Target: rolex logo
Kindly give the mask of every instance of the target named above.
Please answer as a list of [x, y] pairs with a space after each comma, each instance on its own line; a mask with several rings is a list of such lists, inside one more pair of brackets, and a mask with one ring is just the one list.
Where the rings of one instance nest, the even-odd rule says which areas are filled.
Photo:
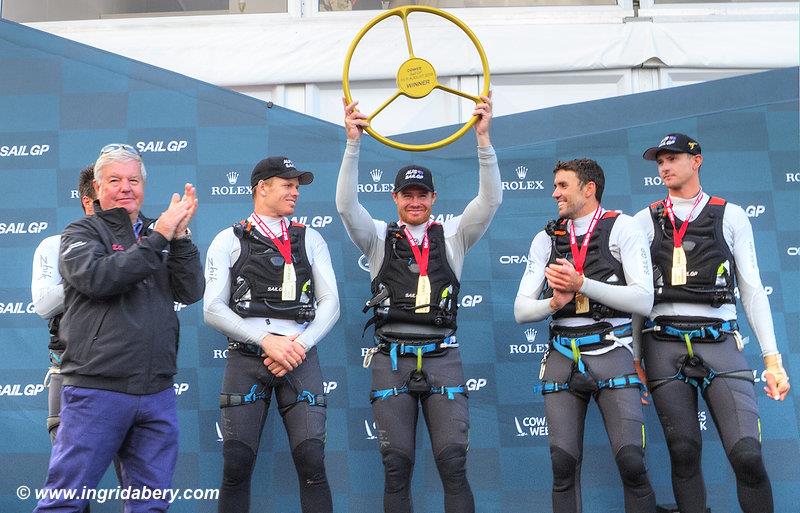
[[532, 343], [535, 341], [538, 330], [532, 327], [527, 329], [524, 332], [527, 342]]
[[370, 175], [373, 181], [377, 183], [378, 182], [379, 182], [381, 178], [383, 173], [381, 169], [377, 168], [370, 170]]
[[526, 175], [527, 175], [528, 169], [526, 166], [521, 165], [521, 166], [516, 167], [515, 171], [518, 178], [521, 180], [525, 179]]
[[239, 173], [235, 171], [231, 171], [226, 174], [227, 181], [228, 179], [229, 184], [234, 185], [238, 182]]

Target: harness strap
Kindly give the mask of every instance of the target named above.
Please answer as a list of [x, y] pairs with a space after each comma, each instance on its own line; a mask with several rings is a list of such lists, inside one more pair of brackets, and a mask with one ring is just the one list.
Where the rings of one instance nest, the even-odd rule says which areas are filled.
[[651, 392], [653, 392], [660, 387], [672, 381], [681, 381], [697, 388], [702, 394], [715, 378], [721, 377], [723, 378], [740, 379], [754, 383], [752, 371], [747, 369], [722, 372], [718, 373], [707, 367], [703, 362], [703, 367], [707, 370], [708, 375], [701, 379], [688, 377], [683, 372], [683, 367], [674, 375], [670, 377], [653, 379], [649, 380]]
[[372, 403], [376, 400], [379, 399], [383, 400], [387, 398], [392, 396], [396, 396], [402, 393], [408, 393], [409, 389], [407, 384], [406, 384], [399, 388], [395, 387], [387, 389], [375, 390], [370, 391], [370, 403]]
[[657, 331], [661, 331], [666, 334], [674, 336], [684, 340], [688, 336], [689, 339], [698, 338], [702, 338], [709, 335], [715, 339], [719, 338], [721, 333], [732, 333], [739, 330], [738, 323], [734, 320], [711, 324], [703, 326], [698, 326], [693, 329], [682, 329], [665, 323], [661, 324], [648, 320], [645, 324], [645, 330], [642, 332]]
[[607, 341], [618, 341], [619, 337], [624, 337], [632, 334], [632, 328], [629, 322], [605, 333], [592, 334], [579, 337], [570, 337], [562, 335], [556, 335], [551, 338], [552, 345], [556, 350], [567, 358], [572, 359], [581, 373], [585, 373], [585, 366], [581, 358], [580, 347], [598, 344]]
[[260, 399], [269, 400], [265, 387], [261, 392], [257, 392], [258, 384], [254, 384], [250, 389], [250, 391], [246, 394], [236, 394], [220, 393], [220, 408], [224, 408], [238, 406], [253, 403]]
[[62, 366], [62, 360], [61, 353], [63, 352], [50, 350], [49, 353], [49, 358], [53, 366], [58, 367]]
[[282, 406], [279, 410], [282, 415], [300, 403], [306, 402], [311, 406], [327, 407], [326, 394], [314, 394], [308, 390], [304, 390], [298, 394], [295, 402]]
[[457, 386], [447, 387], [443, 386], [441, 387], [437, 387], [431, 386], [431, 394], [439, 394], [446, 395], [449, 400], [455, 400], [455, 393], [460, 393], [466, 396], [468, 395], [463, 385], [459, 385]]
[[[422, 345], [396, 341], [389, 341], [378, 339], [377, 348], [379, 350], [388, 347], [393, 372], [398, 369], [398, 356], [409, 355], [413, 355], [417, 357], [417, 372], [421, 371], [422, 365], [422, 358], [425, 354], [452, 347], [458, 347], [455, 336], [450, 336], [439, 342], [433, 342]], [[364, 367], [368, 367], [371, 360], [371, 353], [368, 358], [365, 354]]]
[[235, 341], [229, 341], [228, 346], [228, 350], [234, 350], [238, 351], [243, 354], [249, 356], [255, 356], [263, 358], [267, 356], [259, 345]]
[[[647, 391], [647, 387], [641, 381], [635, 373], [633, 373], [602, 380], [596, 380], [595, 382], [599, 391], [603, 389], [610, 389], [631, 388], [636, 387], [643, 391]], [[533, 390], [535, 394], [545, 394], [559, 392], [565, 390], [569, 390], [569, 382], [563, 383], [543, 380], [542, 384], [533, 386]]]

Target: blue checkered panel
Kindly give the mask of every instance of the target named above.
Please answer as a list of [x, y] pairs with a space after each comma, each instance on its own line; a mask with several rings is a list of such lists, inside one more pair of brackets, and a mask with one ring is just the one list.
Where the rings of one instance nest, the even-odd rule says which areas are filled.
[[[343, 229], [332, 200], [345, 139], [342, 128], [275, 106], [0, 19], [0, 249], [0, 339], [4, 356], [0, 362], [0, 455], [10, 468], [0, 474], [0, 512], [31, 511], [34, 501], [20, 501], [14, 493], [18, 486], [43, 486], [51, 447], [45, 426], [47, 392], [41, 384], [48, 364], [46, 324], [33, 311], [29, 289], [33, 253], [38, 243], [81, 215], [76, 188], [78, 170], [95, 160], [101, 145], [126, 141], [139, 149], [149, 170], [144, 213], [155, 218], [186, 181], [198, 186], [201, 207], [190, 228], [203, 255], [215, 233], [252, 212], [249, 177], [253, 164], [267, 155], [286, 155], [317, 175], [313, 184], [303, 189], [296, 219], [319, 230], [328, 242], [338, 280], [342, 318], [318, 347], [328, 394], [327, 468], [337, 512], [370, 513], [381, 511], [383, 482], [376, 430], [368, 403], [369, 372], [360, 366], [371, 339], [362, 335], [362, 306], [370, 288], [364, 260]], [[499, 158], [505, 200], [485, 237], [469, 252], [463, 272], [459, 331], [471, 408], [469, 472], [479, 512], [549, 511], [551, 477], [543, 399], [533, 393], [539, 361], [547, 345], [546, 322], [518, 326], [511, 310], [532, 237], [557, 212], [550, 196], [554, 161], [585, 156], [598, 160], [606, 172], [605, 207], [632, 213], [665, 195], [653, 163], [641, 160], [641, 152], [672, 130], [691, 134], [702, 142], [705, 159], [701, 177], [706, 190], [744, 207], [753, 223], [762, 275], [773, 310], [779, 347], [790, 375], [800, 371], [798, 288], [800, 284], [800, 156], [798, 152], [798, 69], [794, 68], [674, 89], [548, 109], [494, 119], [492, 136]], [[202, 305], [178, 306], [182, 329], [176, 389], [181, 429], [179, 461], [173, 484], [182, 488], [218, 488], [222, 472], [218, 398], [226, 353], [226, 339], [202, 323]], [[477, 191], [477, 161], [471, 133], [445, 148], [417, 155], [396, 151], [366, 138], [362, 146], [359, 186], [361, 203], [377, 218], [396, 218], [390, 193], [396, 169], [413, 161], [434, 170], [440, 195], [434, 213], [438, 221], [458, 215]], [[796, 510], [799, 411], [793, 394], [782, 404], [767, 400], [757, 383], [763, 426], [765, 458], [776, 496], [776, 511]], [[268, 418], [253, 480], [253, 511], [299, 512], [298, 487], [282, 423], [273, 408]], [[585, 512], [622, 511], [622, 488], [597, 409], [593, 405], [587, 420], [582, 482]], [[703, 462], [712, 510], [718, 512], [737, 511], [734, 480], [706, 405], [701, 403], [698, 417], [705, 439]], [[442, 512], [443, 495], [422, 422], [413, 485], [416, 511]], [[652, 406], [646, 411], [648, 464], [660, 503], [673, 502], [664, 437]], [[214, 512], [217, 504], [209, 501], [177, 501], [171, 512]], [[742, 312], [748, 359], [754, 369], [762, 369], [757, 344]], [[401, 136], [404, 142], [430, 142], [454, 131], [451, 127]], [[117, 512], [118, 503], [91, 504], [93, 512]], [[116, 487], [112, 471], [100, 486]]]

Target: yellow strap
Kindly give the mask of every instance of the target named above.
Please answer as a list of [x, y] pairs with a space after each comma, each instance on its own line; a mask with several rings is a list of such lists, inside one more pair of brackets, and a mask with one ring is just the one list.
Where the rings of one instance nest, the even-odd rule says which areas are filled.
[[579, 362], [580, 358], [580, 351], [578, 347], [576, 345], [576, 339], [572, 338], [574, 339], [571, 339], [571, 347], [572, 349], [574, 362], [577, 364]]
[[684, 333], [684, 337], [687, 348], [689, 358], [693, 357], [693, 348], [688, 333]]
[[645, 426], [643, 423], [641, 428], [642, 434], [642, 448], [645, 449], [646, 445]]
[[417, 369], [416, 367], [417, 372], [420, 372], [422, 368], [422, 347], [417, 348]]

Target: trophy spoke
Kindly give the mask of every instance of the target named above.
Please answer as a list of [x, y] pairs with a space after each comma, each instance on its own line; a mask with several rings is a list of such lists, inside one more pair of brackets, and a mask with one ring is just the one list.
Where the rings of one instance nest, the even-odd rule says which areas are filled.
[[399, 90], [397, 90], [392, 97], [387, 100], [382, 104], [372, 113], [367, 118], [370, 122], [383, 110], [392, 102], [399, 97], [403, 93]]
[[476, 104], [482, 102], [481, 98], [477, 96], [471, 95], [462, 91], [456, 89], [450, 88], [439, 83], [434, 87], [443, 91], [468, 99], [473, 100]]
[[403, 10], [399, 14], [403, 23], [403, 25], [407, 46], [409, 55], [412, 59], [414, 57], [414, 53], [408, 23], [407, 15], [407, 11]]

